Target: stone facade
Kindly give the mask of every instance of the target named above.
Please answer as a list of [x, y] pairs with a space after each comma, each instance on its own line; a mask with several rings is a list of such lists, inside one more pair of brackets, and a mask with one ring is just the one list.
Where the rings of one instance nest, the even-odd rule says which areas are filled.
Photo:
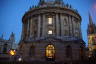
[[[64, 4], [62, 0], [55, 0], [51, 2], [46, 0], [40, 0], [38, 7], [32, 8], [23, 16], [22, 22], [23, 24], [22, 29], [22, 33], [21, 40], [19, 44], [19, 53], [25, 61], [26, 60], [38, 60], [43, 61], [48, 60], [61, 61], [65, 62], [69, 61], [80, 60], [84, 55], [84, 51], [85, 45], [83, 39], [82, 41], [81, 27], [80, 29], [81, 23], [81, 17], [77, 11], [72, 9], [70, 6]], [[46, 48], [49, 44], [49, 48], [52, 48], [47, 50], [46, 51]], [[32, 48], [30, 50], [30, 47], [34, 47]], [[48, 55], [49, 53], [49, 57]]]
[[16, 49], [17, 47], [17, 45], [15, 41], [15, 37], [14, 33], [12, 33], [9, 38], [9, 40], [5, 40], [3, 37], [3, 34], [1, 38], [0, 36], [0, 61], [5, 59], [9, 60], [6, 58], [10, 58], [9, 51], [12, 49]]
[[94, 24], [92, 18], [90, 14], [89, 15], [89, 21], [87, 33], [88, 35], [88, 45], [89, 53], [89, 57], [93, 56], [94, 54], [95, 51], [96, 53], [96, 24]]
[[[35, 9], [31, 11], [31, 10], [22, 18], [24, 18], [23, 21], [23, 28], [24, 26], [22, 34], [22, 38], [24, 38], [24, 36], [28, 39], [29, 37], [33, 37], [35, 36], [35, 38], [46, 37], [48, 36], [48, 29], [52, 29], [54, 34], [52, 35], [59, 36], [71, 36], [79, 38], [82, 38], [80, 24], [81, 26], [81, 18], [78, 13], [75, 12], [71, 10], [66, 8], [62, 8], [58, 7], [59, 8], [55, 7], [49, 7], [44, 8], [43, 9], [41, 8], [37, 10], [35, 10]], [[52, 17], [53, 23], [52, 25], [48, 25], [48, 17]], [[50, 14], [49, 12], [50, 10]], [[32, 15], [31, 13], [32, 11]], [[25, 35], [26, 33], [26, 37]], [[33, 16], [30, 16], [31, 15]], [[35, 34], [34, 33], [35, 31]]]

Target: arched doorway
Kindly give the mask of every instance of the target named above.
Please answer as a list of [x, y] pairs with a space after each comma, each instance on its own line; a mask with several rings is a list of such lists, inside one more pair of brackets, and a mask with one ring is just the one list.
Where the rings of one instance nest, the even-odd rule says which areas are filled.
[[51, 61], [55, 60], [55, 47], [52, 45], [48, 45], [46, 48], [46, 58], [47, 60], [51, 60]]
[[66, 45], [66, 58], [72, 58], [72, 48], [69, 44], [67, 47]]
[[32, 45], [29, 49], [29, 56], [31, 57], [35, 56], [35, 46]]

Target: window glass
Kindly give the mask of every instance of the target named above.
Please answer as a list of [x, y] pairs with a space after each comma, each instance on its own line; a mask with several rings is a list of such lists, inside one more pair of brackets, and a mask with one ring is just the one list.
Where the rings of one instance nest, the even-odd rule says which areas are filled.
[[53, 45], [48, 45], [46, 48], [46, 56], [49, 58], [53, 58], [55, 53], [55, 50]]
[[48, 24], [52, 24], [52, 18], [48, 18]]
[[48, 34], [53, 34], [52, 30], [50, 30], [49, 29]]

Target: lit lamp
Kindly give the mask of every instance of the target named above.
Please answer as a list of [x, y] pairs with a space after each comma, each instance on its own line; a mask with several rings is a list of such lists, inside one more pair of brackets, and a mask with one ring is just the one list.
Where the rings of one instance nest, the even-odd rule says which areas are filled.
[[19, 59], [18, 57], [18, 61], [21, 62], [22, 60], [21, 56]]
[[[10, 57], [10, 62], [13, 61], [14, 62], [14, 57], [16, 54], [16, 50], [13, 49], [9, 51]], [[13, 64], [14, 64], [15, 63], [13, 63]]]
[[11, 50], [9, 51], [10, 55], [14, 56], [15, 54], [16, 56], [16, 50]]

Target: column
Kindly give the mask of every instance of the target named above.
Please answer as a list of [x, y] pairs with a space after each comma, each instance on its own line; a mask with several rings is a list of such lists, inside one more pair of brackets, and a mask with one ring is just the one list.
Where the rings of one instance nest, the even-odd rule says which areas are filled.
[[69, 18], [69, 35], [72, 36], [72, 27], [73, 29], [72, 25], [71, 21], [72, 22], [71, 20], [71, 16], [69, 16], [68, 20]]
[[23, 40], [24, 36], [24, 24], [22, 24], [22, 29], [21, 40]]
[[59, 36], [59, 18], [57, 13], [56, 16], [56, 35]]
[[29, 38], [30, 30], [30, 19], [28, 19], [27, 31], [27, 38]]
[[32, 17], [30, 20], [30, 37], [32, 37]]
[[81, 27], [81, 23], [80, 22], [82, 21], [79, 21], [79, 34], [81, 39], [82, 37]]
[[72, 31], [71, 36], [74, 36], [74, 29], [73, 25], [74, 27], [73, 22], [73, 17], [71, 16], [70, 15], [71, 19], [71, 30], [72, 28], [71, 33]]
[[74, 17], [72, 17], [72, 24], [73, 28], [72, 26], [73, 30], [71, 31], [73, 31], [73, 35], [75, 38], [75, 24]]
[[46, 31], [45, 26], [45, 15], [43, 15], [43, 20], [42, 31], [42, 35], [44, 38], [45, 34], [45, 29]]
[[60, 14], [60, 18], [61, 22], [60, 20], [61, 24], [61, 36], [64, 36], [64, 29], [63, 18], [62, 14]]
[[79, 29], [79, 22], [77, 21], [76, 27], [77, 37], [79, 37], [79, 32], [80, 34]]
[[25, 38], [28, 38], [29, 34], [29, 20], [28, 18], [27, 25], [27, 37]]
[[41, 23], [40, 25], [41, 21], [41, 16], [39, 14], [38, 19], [38, 33], [37, 34], [39, 35], [37, 35], [39, 39], [40, 35], [40, 31]]

